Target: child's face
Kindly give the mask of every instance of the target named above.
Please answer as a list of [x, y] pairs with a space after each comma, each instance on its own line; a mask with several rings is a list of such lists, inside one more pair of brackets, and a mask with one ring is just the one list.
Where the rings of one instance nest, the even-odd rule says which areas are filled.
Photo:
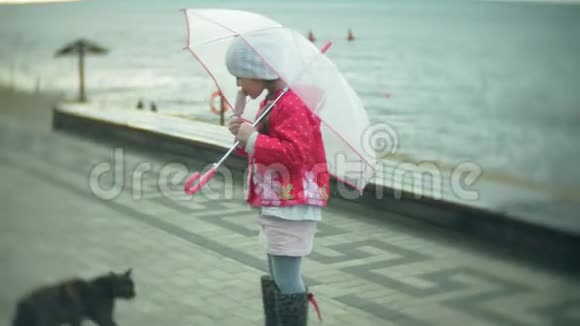
[[239, 86], [246, 95], [253, 99], [255, 99], [260, 96], [260, 95], [263, 91], [265, 88], [264, 84], [261, 80], [253, 79], [241, 78], [237, 78], [237, 86]]

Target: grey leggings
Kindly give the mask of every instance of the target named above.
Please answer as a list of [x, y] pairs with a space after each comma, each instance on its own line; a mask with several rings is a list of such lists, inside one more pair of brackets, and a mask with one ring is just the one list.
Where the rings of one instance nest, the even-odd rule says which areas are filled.
[[270, 275], [280, 290], [280, 292], [284, 294], [303, 293], [306, 291], [300, 272], [301, 268], [301, 261], [302, 257], [278, 256], [270, 255], [268, 253], [268, 264]]

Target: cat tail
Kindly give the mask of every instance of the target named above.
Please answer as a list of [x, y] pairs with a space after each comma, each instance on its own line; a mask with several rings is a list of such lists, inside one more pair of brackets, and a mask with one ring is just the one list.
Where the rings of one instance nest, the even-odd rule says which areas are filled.
[[36, 321], [34, 309], [30, 305], [25, 302], [20, 302], [17, 306], [16, 313], [12, 322], [12, 326], [36, 326]]

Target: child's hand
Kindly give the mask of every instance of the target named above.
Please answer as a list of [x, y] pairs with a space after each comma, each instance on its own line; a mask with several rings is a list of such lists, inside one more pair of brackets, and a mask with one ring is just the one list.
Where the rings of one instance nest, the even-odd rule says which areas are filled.
[[245, 122], [244, 122], [239, 125], [236, 136], [236, 138], [241, 144], [245, 146], [246, 143], [249, 138], [256, 130], [256, 128], [252, 127], [249, 123]]
[[236, 136], [240, 127], [240, 126], [243, 122], [243, 119], [238, 116], [233, 116], [233, 118], [229, 121], [228, 126], [229, 131], [233, 134], [232, 135]]

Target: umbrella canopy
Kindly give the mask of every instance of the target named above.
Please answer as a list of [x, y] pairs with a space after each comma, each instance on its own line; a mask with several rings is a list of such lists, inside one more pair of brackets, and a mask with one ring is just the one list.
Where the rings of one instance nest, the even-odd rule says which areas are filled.
[[[275, 76], [282, 80], [320, 119], [327, 161], [330, 173], [340, 180], [362, 191], [375, 172], [375, 153], [368, 150], [365, 137], [369, 128], [368, 116], [360, 99], [332, 61], [301, 34], [259, 14], [245, 11], [221, 9], [187, 9], [185, 13], [188, 28], [187, 48], [198, 62], [204, 67], [224, 96], [225, 100], [229, 106], [236, 101], [237, 88], [234, 76], [227, 70], [226, 61], [244, 55], [244, 51], [251, 51], [261, 60], [260, 64], [269, 72], [264, 74]], [[232, 42], [236, 42], [236, 49], [242, 49], [240, 53], [228, 54]]]

